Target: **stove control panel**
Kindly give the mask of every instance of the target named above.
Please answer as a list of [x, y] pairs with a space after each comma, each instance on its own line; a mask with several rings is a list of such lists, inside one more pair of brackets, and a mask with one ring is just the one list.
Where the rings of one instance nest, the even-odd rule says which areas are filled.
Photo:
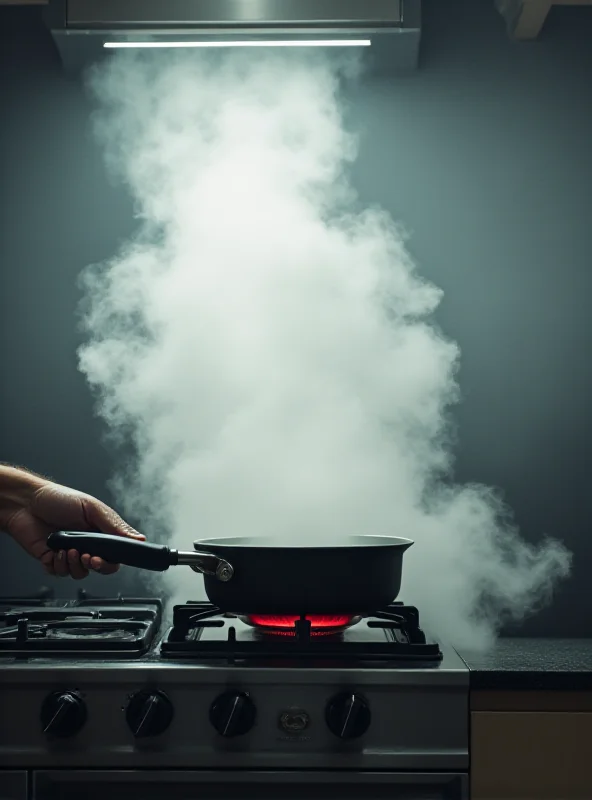
[[99, 662], [41, 672], [32, 660], [0, 674], [0, 769], [107, 769], [306, 769], [395, 770], [451, 770], [466, 766], [468, 743], [468, 686], [455, 674], [384, 669], [362, 671], [259, 668], [220, 666], [171, 665], [103, 666]]
[[126, 721], [134, 737], [143, 738], [161, 735], [167, 729], [173, 720], [174, 708], [165, 692], [144, 690], [131, 695], [126, 711]]
[[245, 734], [254, 726], [256, 719], [256, 708], [248, 693], [231, 691], [218, 696], [211, 705], [209, 714], [211, 723], [220, 735], [227, 737], [233, 737]]
[[84, 702], [77, 691], [65, 691], [61, 692], [54, 692], [47, 696], [41, 708], [40, 719], [43, 732], [49, 737], [68, 738], [77, 734], [85, 725], [87, 718], [87, 710]]
[[365, 699], [356, 693], [343, 692], [331, 699], [327, 705], [325, 717], [327, 725], [333, 734], [342, 739], [353, 739], [358, 738], [368, 731], [371, 720], [371, 714], [369, 706]]

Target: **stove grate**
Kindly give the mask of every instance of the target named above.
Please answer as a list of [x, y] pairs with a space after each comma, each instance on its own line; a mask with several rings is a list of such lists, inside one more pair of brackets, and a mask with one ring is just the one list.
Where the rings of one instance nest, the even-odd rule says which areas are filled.
[[[175, 606], [173, 613], [173, 624], [161, 644], [161, 652], [164, 657], [174, 658], [179, 657], [210, 660], [221, 659], [231, 664], [255, 659], [259, 661], [283, 659], [300, 663], [309, 660], [344, 663], [408, 661], [414, 662], [441, 661], [442, 655], [438, 643], [428, 643], [419, 623], [419, 614], [415, 607], [395, 603], [384, 610], [363, 618], [358, 625], [321, 636], [311, 635], [311, 624], [304, 614], [295, 621], [292, 635], [274, 635], [269, 632], [247, 627], [238, 616], [225, 614], [211, 604], [194, 602]], [[223, 636], [209, 634], [212, 629], [223, 629]], [[362, 626], [362, 636], [357, 630]]]
[[69, 657], [82, 655], [87, 656], [140, 656], [147, 652], [159, 630], [162, 618], [162, 601], [157, 598], [132, 598], [120, 596], [109, 598], [92, 598], [84, 591], [80, 591], [76, 600], [57, 600], [52, 593], [42, 592], [30, 598], [22, 597], [0, 597], [0, 654], [23, 658], [35, 656]]

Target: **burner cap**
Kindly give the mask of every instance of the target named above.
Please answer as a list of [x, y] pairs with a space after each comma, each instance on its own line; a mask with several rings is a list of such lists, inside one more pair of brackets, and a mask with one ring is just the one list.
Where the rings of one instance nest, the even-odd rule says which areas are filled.
[[83, 639], [103, 640], [132, 641], [136, 638], [134, 633], [117, 627], [109, 628], [97, 628], [92, 626], [75, 628], [70, 627], [64, 628], [52, 628], [48, 630], [47, 637], [51, 638], [64, 640]]

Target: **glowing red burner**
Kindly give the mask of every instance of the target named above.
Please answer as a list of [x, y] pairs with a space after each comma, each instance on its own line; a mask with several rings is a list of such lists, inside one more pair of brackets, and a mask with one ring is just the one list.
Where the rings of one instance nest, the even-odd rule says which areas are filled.
[[[279, 635], [294, 635], [296, 631], [295, 623], [301, 619], [301, 615], [250, 615], [245, 621], [264, 632]], [[356, 623], [360, 618], [353, 615], [338, 614], [340, 615], [306, 615], [305, 619], [311, 623], [311, 634], [315, 635], [332, 634], [340, 631]]]

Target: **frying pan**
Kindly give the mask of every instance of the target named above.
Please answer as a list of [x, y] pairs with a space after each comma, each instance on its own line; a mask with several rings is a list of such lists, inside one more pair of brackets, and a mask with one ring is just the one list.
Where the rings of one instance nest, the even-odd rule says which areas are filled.
[[154, 571], [163, 571], [172, 566], [187, 565], [196, 572], [203, 573], [205, 590], [210, 602], [223, 611], [238, 614], [359, 614], [376, 612], [394, 601], [400, 591], [403, 553], [414, 543], [410, 540], [396, 537], [367, 535], [347, 536], [337, 545], [300, 546], [296, 545], [281, 546], [268, 537], [232, 537], [194, 541], [194, 551], [179, 551], [168, 547], [110, 535], [81, 532], [55, 532], [48, 537], [48, 546], [55, 551], [71, 549], [102, 558], [106, 561]]

